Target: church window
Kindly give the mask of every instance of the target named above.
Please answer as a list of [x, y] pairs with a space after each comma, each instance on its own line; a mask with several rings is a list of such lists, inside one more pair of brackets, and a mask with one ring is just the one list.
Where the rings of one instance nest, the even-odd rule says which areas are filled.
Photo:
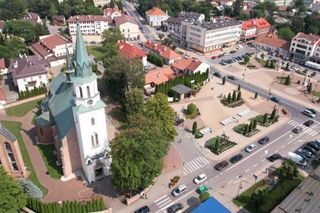
[[7, 156], [10, 164], [11, 164], [11, 168], [13, 172], [17, 172], [18, 170], [17, 163], [16, 163], [14, 155], [12, 149], [11, 145], [7, 142], [4, 143], [4, 144], [6, 152], [7, 152]]
[[91, 136], [91, 142], [93, 147], [99, 145], [98, 136], [98, 134], [97, 133], [93, 133]]
[[95, 125], [95, 119], [93, 118], [91, 118], [91, 125]]
[[91, 97], [90, 93], [90, 89], [88, 85], [87, 88], [87, 93], [88, 97]]
[[97, 133], [95, 133], [95, 140], [97, 146], [99, 144], [98, 137]]
[[79, 87], [80, 96], [82, 99], [83, 96], [82, 89], [83, 88]]

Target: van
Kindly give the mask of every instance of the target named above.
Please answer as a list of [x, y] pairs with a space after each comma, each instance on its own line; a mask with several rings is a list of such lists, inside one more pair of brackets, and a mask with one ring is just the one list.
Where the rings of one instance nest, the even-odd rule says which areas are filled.
[[180, 195], [184, 192], [186, 191], [187, 187], [187, 186], [183, 184], [181, 185], [180, 185], [172, 191], [172, 195], [175, 197], [179, 196]]
[[315, 116], [315, 114], [310, 111], [311, 110], [305, 109], [302, 111], [302, 114], [306, 115], [306, 116], [314, 118]]
[[296, 163], [297, 165], [305, 167], [307, 164], [307, 163], [303, 157], [302, 156], [292, 152], [289, 152], [288, 154], [288, 158]]

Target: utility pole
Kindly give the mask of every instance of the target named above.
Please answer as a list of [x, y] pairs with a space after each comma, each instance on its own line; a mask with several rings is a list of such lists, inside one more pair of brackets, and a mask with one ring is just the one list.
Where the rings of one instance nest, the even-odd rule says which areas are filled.
[[242, 188], [242, 177], [243, 179], [242, 175], [237, 176], [240, 178], [240, 181], [238, 189], [236, 198], [240, 197], [239, 196], [240, 191]]

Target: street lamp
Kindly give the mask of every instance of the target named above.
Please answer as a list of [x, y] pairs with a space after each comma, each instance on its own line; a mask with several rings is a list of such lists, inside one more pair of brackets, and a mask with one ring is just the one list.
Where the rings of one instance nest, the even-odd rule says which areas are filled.
[[239, 196], [240, 191], [242, 188], [242, 177], [243, 179], [242, 175], [239, 175], [238, 178], [240, 178], [240, 181], [238, 189], [236, 198], [240, 197]]
[[245, 67], [243, 75], [243, 80], [245, 80], [245, 78], [247, 67]]
[[275, 82], [276, 81], [273, 81], [270, 86], [269, 91], [268, 95], [269, 93], [269, 98], [270, 100], [272, 86]]

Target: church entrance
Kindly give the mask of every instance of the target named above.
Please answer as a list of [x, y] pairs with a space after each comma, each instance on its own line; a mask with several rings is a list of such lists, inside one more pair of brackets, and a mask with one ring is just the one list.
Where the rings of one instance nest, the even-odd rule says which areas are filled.
[[104, 178], [104, 172], [103, 168], [104, 164], [100, 161], [98, 161], [95, 166], [95, 176], [96, 178], [94, 179], [99, 180], [103, 178]]

